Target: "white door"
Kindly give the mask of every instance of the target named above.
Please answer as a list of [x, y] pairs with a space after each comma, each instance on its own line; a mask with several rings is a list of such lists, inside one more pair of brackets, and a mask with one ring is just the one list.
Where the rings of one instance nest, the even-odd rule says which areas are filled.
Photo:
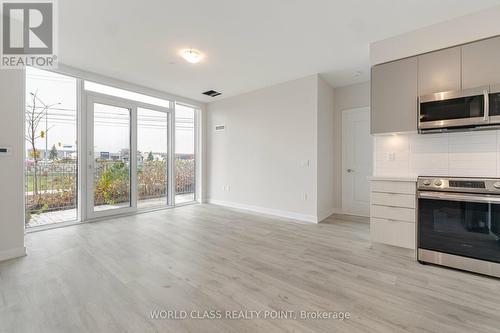
[[364, 216], [369, 216], [369, 183], [367, 177], [372, 174], [372, 151], [373, 147], [372, 138], [370, 132], [370, 108], [357, 108], [359, 109], [344, 110], [342, 114], [342, 211], [346, 214]]

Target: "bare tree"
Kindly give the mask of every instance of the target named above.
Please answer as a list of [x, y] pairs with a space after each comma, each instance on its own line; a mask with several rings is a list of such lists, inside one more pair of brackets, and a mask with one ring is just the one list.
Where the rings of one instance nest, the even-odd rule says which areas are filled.
[[41, 138], [43, 139], [47, 134], [48, 130], [46, 127], [45, 131], [39, 131], [39, 125], [42, 120], [47, 114], [48, 110], [59, 103], [48, 105], [43, 102], [37, 95], [37, 92], [31, 92], [31, 105], [26, 105], [26, 140], [30, 145], [32, 150], [31, 153], [34, 161], [33, 184], [33, 191], [34, 195], [38, 195], [38, 168], [37, 168], [40, 157], [40, 153], [36, 147], [36, 143], [37, 139]]

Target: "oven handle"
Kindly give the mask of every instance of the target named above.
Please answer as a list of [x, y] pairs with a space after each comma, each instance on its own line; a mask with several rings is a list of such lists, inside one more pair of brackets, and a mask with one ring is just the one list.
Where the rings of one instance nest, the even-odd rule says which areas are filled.
[[473, 202], [484, 203], [496, 203], [500, 204], [500, 196], [485, 195], [467, 194], [446, 193], [442, 192], [428, 191], [420, 191], [416, 194], [418, 198], [429, 199], [441, 200], [456, 201]]

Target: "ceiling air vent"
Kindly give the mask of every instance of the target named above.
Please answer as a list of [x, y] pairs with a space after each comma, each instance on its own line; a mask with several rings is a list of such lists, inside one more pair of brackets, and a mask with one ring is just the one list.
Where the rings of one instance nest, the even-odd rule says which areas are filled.
[[214, 90], [208, 90], [210, 91], [203, 92], [203, 94], [211, 97], [215, 97], [221, 95], [221, 93]]

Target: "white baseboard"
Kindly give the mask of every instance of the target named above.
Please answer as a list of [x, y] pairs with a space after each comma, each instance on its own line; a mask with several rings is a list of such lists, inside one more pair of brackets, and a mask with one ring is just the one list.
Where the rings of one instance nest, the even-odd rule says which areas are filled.
[[207, 201], [208, 203], [242, 210], [245, 210], [257, 213], [269, 215], [306, 222], [313, 223], [318, 223], [318, 219], [316, 216], [303, 214], [287, 211], [271, 209], [263, 207], [243, 204], [232, 202], [216, 200], [208, 199]]
[[327, 218], [333, 214], [339, 214], [340, 210], [336, 208], [330, 208], [329, 210], [323, 213], [318, 214], [318, 222], [320, 222]]
[[3, 261], [7, 260], [24, 256], [26, 256], [27, 252], [26, 251], [26, 247], [18, 247], [20, 248], [9, 249], [11, 250], [0, 251], [0, 261]]
[[340, 211], [336, 211], [335, 214], [342, 215], [357, 217], [364, 217], [368, 218], [370, 217], [369, 215], [357, 214], [349, 212], [345, 212], [338, 210]]

